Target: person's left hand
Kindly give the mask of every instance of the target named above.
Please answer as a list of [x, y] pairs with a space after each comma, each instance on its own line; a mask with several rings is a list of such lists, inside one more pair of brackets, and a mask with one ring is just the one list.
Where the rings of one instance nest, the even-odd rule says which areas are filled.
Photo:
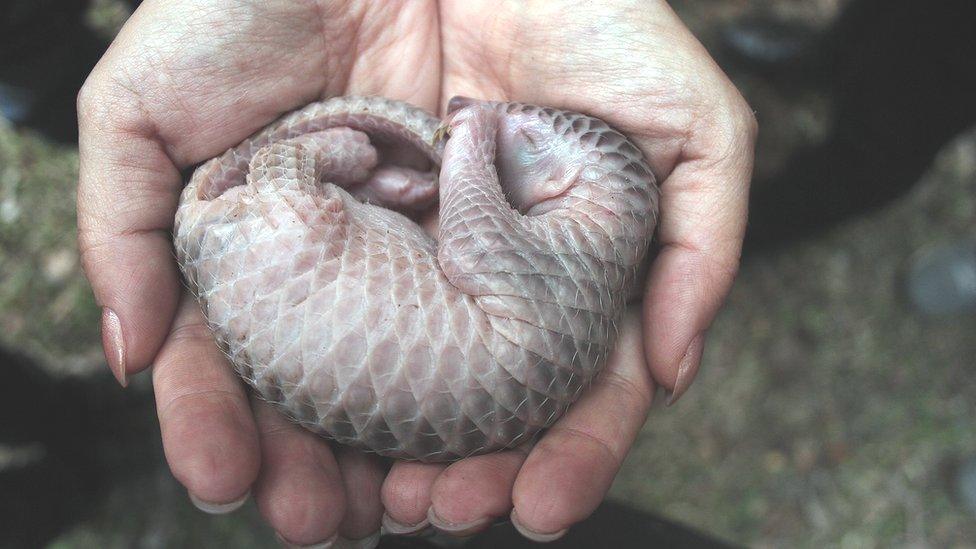
[[574, 110], [602, 118], [635, 141], [646, 155], [661, 185], [660, 222], [656, 235], [661, 248], [653, 262], [641, 305], [632, 307], [621, 326], [620, 338], [607, 366], [578, 402], [531, 447], [464, 459], [449, 465], [396, 462], [382, 488], [386, 529], [399, 532], [416, 531], [430, 526], [464, 536], [481, 530], [506, 514], [526, 537], [541, 541], [559, 538], [568, 527], [591, 514], [604, 497], [647, 415], [656, 383], [668, 390], [672, 402], [688, 388], [700, 364], [705, 333], [727, 294], [737, 270], [744, 230], [756, 128], [754, 116], [736, 89], [663, 0], [586, 3], [502, 3], [485, 1], [441, 2], [442, 105], [454, 94], [486, 99], [517, 101]]

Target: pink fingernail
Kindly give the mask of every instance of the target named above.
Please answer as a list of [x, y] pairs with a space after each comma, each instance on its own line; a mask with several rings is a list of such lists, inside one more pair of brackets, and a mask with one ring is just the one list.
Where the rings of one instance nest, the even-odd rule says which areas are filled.
[[690, 343], [679, 365], [674, 388], [670, 393], [666, 402], [667, 407], [675, 404], [680, 397], [687, 391], [695, 378], [700, 365], [704, 346], [704, 334], [698, 334]]
[[335, 546], [337, 541], [339, 538], [338, 533], [335, 534], [330, 538], [324, 541], [316, 543], [304, 545], [294, 543], [289, 541], [276, 532], [276, 538], [281, 545], [289, 549], [329, 549]]
[[126, 387], [128, 383], [125, 360], [125, 347], [121, 324], [117, 314], [106, 306], [103, 310], [101, 325], [102, 329], [102, 341], [104, 353], [109, 367], [115, 377], [122, 387]]
[[492, 519], [487, 517], [465, 522], [452, 522], [444, 520], [436, 514], [432, 506], [428, 511], [428, 520], [431, 525], [438, 530], [451, 535], [462, 536], [472, 534], [490, 522]]
[[188, 492], [189, 497], [194, 506], [205, 513], [218, 515], [230, 513], [241, 507], [247, 500], [250, 495], [250, 491], [246, 491], [241, 497], [230, 502], [222, 503], [208, 502], [200, 499]]
[[513, 509], [510, 516], [512, 524], [519, 533], [526, 538], [532, 541], [543, 543], [554, 541], [562, 537], [567, 533], [568, 529], [563, 529], [553, 533], [546, 534], [536, 532], [528, 528], [521, 523], [518, 518], [517, 512]]
[[428, 517], [416, 524], [412, 525], [399, 522], [391, 518], [388, 514], [384, 512], [381, 522], [382, 526], [382, 532], [386, 534], [397, 535], [414, 535], [419, 533], [429, 527], [430, 523]]

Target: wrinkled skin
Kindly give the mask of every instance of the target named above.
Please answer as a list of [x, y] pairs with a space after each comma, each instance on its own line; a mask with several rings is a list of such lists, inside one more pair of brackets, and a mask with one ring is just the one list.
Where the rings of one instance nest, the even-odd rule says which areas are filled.
[[[390, 532], [414, 532], [430, 523], [449, 533], [472, 533], [509, 514], [526, 535], [547, 540], [591, 513], [602, 499], [647, 414], [656, 384], [680, 396], [697, 372], [706, 331], [728, 291], [736, 271], [745, 222], [756, 123], [744, 101], [663, 0], [604, 3], [389, 2], [340, 2], [147, 0], [131, 18], [80, 93], [79, 245], [96, 298], [105, 309], [102, 332], [109, 362], [120, 382], [151, 365], [165, 451], [173, 473], [201, 506], [224, 511], [252, 492], [263, 515], [285, 540], [303, 545], [340, 536], [355, 540], [374, 535], [382, 522]], [[242, 386], [215, 345], [195, 303], [182, 292], [169, 238], [182, 181], [181, 170], [221, 153], [283, 113], [314, 100], [343, 94], [386, 95], [443, 114], [448, 97], [460, 95], [547, 105], [596, 115], [629, 136], [642, 149], [661, 185], [660, 249], [646, 281], [643, 302], [625, 314], [617, 346], [598, 382], [535, 445], [443, 465], [396, 462], [387, 471], [379, 460], [345, 448], [335, 450], [260, 403], [249, 403]]]

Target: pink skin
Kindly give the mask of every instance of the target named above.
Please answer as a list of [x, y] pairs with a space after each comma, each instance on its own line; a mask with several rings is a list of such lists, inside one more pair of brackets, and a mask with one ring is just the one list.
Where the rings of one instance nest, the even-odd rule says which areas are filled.
[[[232, 1], [217, 11], [203, 0], [144, 1], [92, 74], [79, 96], [81, 169], [78, 197], [79, 245], [97, 302], [104, 307], [103, 334], [109, 365], [121, 382], [151, 365], [167, 459], [175, 475], [200, 502], [232, 503], [251, 491], [272, 527], [292, 543], [310, 543], [380, 527], [379, 516], [389, 525], [422, 525], [430, 513], [449, 523], [464, 524], [514, 513], [525, 532], [552, 535], [587, 517], [603, 497], [646, 416], [655, 383], [680, 396], [698, 369], [705, 334], [735, 276], [744, 225], [756, 123], [749, 107], [663, 0], [565, 3], [432, 2], [350, 2]], [[346, 94], [394, 97], [442, 114], [447, 98], [456, 94], [555, 106], [600, 117], [633, 139], [645, 155], [662, 186], [659, 249], [646, 282], [643, 302], [626, 313], [615, 352], [593, 388], [525, 455], [503, 452], [443, 466], [398, 462], [385, 475], [377, 498], [367, 495], [377, 484], [359, 475], [337, 484], [329, 480], [351, 469], [324, 444], [298, 432], [281, 432], [276, 445], [295, 461], [312, 455], [318, 465], [295, 472], [301, 479], [263, 474], [281, 456], [271, 456], [257, 433], [274, 427], [267, 416], [253, 413], [239, 380], [231, 373], [192, 301], [183, 298], [169, 236], [185, 169], [221, 153], [284, 113], [313, 100]], [[335, 506], [349, 494], [369, 503], [365, 508]], [[278, 486], [298, 486], [288, 502], [280, 500]], [[463, 478], [484, 478], [474, 492]]]

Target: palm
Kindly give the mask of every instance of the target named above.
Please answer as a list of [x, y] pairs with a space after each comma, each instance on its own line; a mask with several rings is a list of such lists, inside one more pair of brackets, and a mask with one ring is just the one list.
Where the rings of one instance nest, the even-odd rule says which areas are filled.
[[[384, 524], [393, 531], [422, 527], [428, 519], [443, 530], [473, 532], [515, 508], [520, 525], [535, 532], [554, 533], [589, 514], [602, 498], [649, 408], [653, 379], [680, 392], [693, 375], [701, 349], [701, 337], [733, 275], [744, 219], [743, 196], [751, 159], [751, 139], [740, 99], [662, 2], [597, 9], [548, 3], [498, 5], [494, 2], [322, 3], [230, 1], [218, 11], [202, 0], [146, 1], [93, 73], [79, 99], [82, 165], [79, 192], [79, 237], [84, 263], [98, 300], [107, 310], [104, 326], [109, 361], [121, 381], [151, 364], [164, 445], [172, 471], [198, 502], [231, 502], [251, 489], [265, 517], [284, 538], [297, 543], [317, 542], [338, 532], [346, 538], [363, 538], [376, 531], [385, 508]], [[437, 112], [453, 94], [538, 103], [579, 110], [605, 119], [639, 141], [664, 187], [659, 238], [663, 248], [652, 269], [642, 314], [629, 312], [618, 349], [600, 380], [535, 447], [466, 459], [449, 466], [396, 462], [385, 477], [379, 461], [350, 450], [333, 451], [324, 442], [292, 426], [264, 405], [251, 404], [214, 345], [197, 308], [181, 291], [168, 236], [181, 183], [180, 171], [225, 150], [284, 112], [316, 99], [343, 94], [375, 94], [404, 100]], [[737, 154], [715, 159], [707, 148], [730, 148], [725, 131], [743, 142]], [[739, 199], [711, 187], [725, 179]], [[704, 97], [717, 99], [710, 112], [701, 111]]]

